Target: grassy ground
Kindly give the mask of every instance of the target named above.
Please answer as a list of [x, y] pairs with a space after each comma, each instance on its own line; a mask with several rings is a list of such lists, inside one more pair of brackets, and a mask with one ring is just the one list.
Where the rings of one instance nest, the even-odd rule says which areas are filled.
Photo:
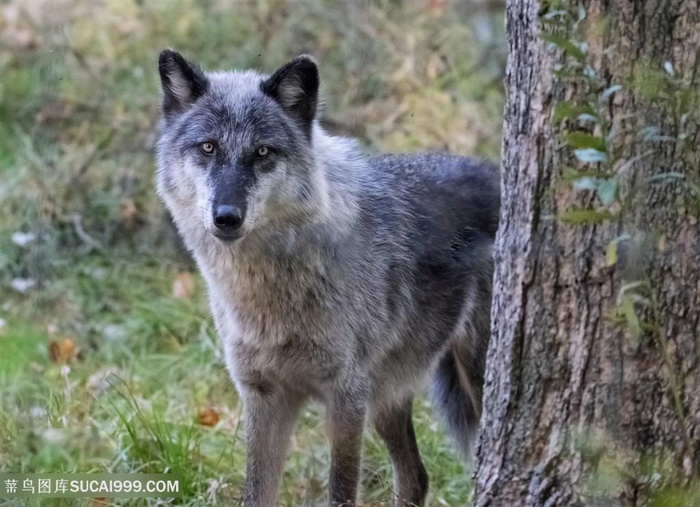
[[[0, 2], [0, 284], [0, 472], [177, 472], [185, 479], [185, 496], [176, 503], [193, 506], [237, 503], [245, 471], [239, 402], [225, 372], [197, 273], [180, 246], [154, 194], [152, 150], [160, 96], [155, 63], [159, 49], [172, 46], [209, 68], [255, 67], [271, 71], [298, 53], [309, 52], [319, 59], [326, 102], [325, 122], [332, 131], [358, 136], [371, 151], [442, 149], [497, 158], [502, 100], [500, 87], [501, 55], [475, 42], [467, 15], [441, 2], [385, 2], [336, 4], [322, 1], [253, 2], [197, 1], [155, 2], [33, 2]], [[279, 498], [283, 505], [315, 505], [323, 501], [329, 459], [319, 407], [305, 411], [293, 441]], [[431, 505], [464, 505], [471, 489], [469, 474], [442, 435], [427, 405], [420, 401], [415, 412], [419, 442], [431, 479]], [[378, 505], [391, 499], [391, 466], [376, 435], [367, 434], [363, 482], [365, 504]], [[157, 500], [115, 500], [114, 505], [158, 505]], [[73, 500], [50, 505], [76, 505]]]

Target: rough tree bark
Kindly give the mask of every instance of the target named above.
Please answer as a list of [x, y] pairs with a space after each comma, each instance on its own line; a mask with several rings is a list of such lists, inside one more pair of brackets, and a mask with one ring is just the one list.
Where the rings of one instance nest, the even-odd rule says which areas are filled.
[[[700, 505], [698, 478], [700, 471], [700, 148], [699, 110], [700, 1], [694, 0], [577, 0], [572, 2], [509, 0], [507, 8], [509, 59], [506, 81], [507, 101], [502, 155], [503, 177], [501, 224], [494, 253], [496, 263], [492, 336], [488, 361], [476, 480], [475, 506], [647, 505], [663, 497], [668, 505]], [[562, 18], [574, 20], [562, 33]], [[568, 136], [574, 130], [584, 136]]]

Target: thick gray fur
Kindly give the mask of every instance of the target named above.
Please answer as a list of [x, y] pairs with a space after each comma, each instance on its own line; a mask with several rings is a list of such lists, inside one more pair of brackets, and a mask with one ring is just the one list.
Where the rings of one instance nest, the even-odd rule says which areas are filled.
[[[299, 409], [312, 398], [325, 404], [332, 463], [329, 480], [329, 505], [355, 504], [360, 472], [362, 436], [366, 421], [374, 424], [389, 449], [395, 472], [396, 505], [424, 505], [429, 481], [419, 454], [411, 418], [412, 397], [423, 381], [432, 376], [434, 399], [460, 449], [469, 454], [478, 427], [485, 355], [488, 341], [492, 270], [492, 243], [497, 226], [499, 202], [499, 174], [489, 162], [444, 154], [389, 155], [370, 158], [362, 155], [354, 141], [328, 135], [315, 120], [318, 90], [318, 71], [309, 57], [299, 57], [270, 76], [251, 71], [205, 73], [169, 49], [159, 57], [163, 91], [163, 117], [157, 149], [157, 189], [206, 280], [210, 303], [228, 368], [243, 402], [248, 452], [244, 505], [260, 507], [273, 506], [286, 450]], [[243, 224], [223, 237], [212, 217], [217, 205], [236, 206]]]

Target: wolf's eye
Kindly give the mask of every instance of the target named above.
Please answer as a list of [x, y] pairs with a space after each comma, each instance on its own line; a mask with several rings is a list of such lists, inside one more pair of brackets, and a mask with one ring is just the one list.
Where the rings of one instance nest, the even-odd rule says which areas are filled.
[[199, 145], [200, 152], [201, 151], [204, 155], [209, 155], [213, 154], [215, 150], [215, 145], [211, 142], [204, 142]]
[[256, 149], [256, 155], [261, 158], [266, 157], [269, 153], [269, 148], [266, 146], [262, 145]]

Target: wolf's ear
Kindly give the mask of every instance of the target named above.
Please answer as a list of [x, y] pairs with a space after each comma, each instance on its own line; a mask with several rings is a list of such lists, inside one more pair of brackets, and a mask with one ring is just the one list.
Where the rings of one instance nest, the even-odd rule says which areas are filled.
[[316, 114], [319, 84], [319, 76], [316, 64], [309, 55], [301, 55], [291, 61], [278, 70], [269, 78], [261, 83], [261, 91], [277, 101], [284, 110], [298, 122], [310, 138], [311, 132], [311, 126]]
[[208, 80], [199, 67], [187, 61], [178, 53], [169, 49], [161, 51], [159, 58], [159, 69], [163, 93], [163, 111], [166, 116], [174, 113], [183, 112], [197, 100], [208, 88]]

